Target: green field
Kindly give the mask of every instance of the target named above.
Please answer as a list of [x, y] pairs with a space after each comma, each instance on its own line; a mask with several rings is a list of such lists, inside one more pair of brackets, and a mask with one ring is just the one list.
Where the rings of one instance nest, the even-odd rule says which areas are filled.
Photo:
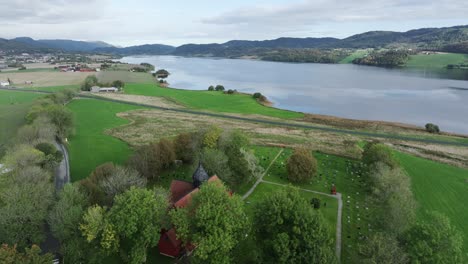
[[209, 91], [194, 91], [160, 87], [153, 84], [127, 84], [124, 89], [126, 94], [132, 94], [150, 96], [164, 97], [190, 108], [207, 110], [219, 112], [246, 114], [255, 114], [283, 118], [302, 118], [304, 114], [295, 112], [268, 107], [266, 107], [258, 103], [250, 95], [240, 94], [229, 95], [221, 92]]
[[79, 89], [79, 85], [65, 85], [61, 86], [55, 86], [39, 87], [35, 87], [25, 86], [21, 88], [24, 89], [33, 90], [48, 91], [57, 92], [61, 91], [65, 89], [70, 89], [77, 90]]
[[31, 105], [32, 101], [37, 98], [44, 95], [39, 94], [15, 91], [8, 91], [0, 90], [0, 158], [4, 153], [6, 144], [8, 144], [15, 135], [19, 127], [21, 127], [25, 122], [24, 118]]
[[151, 84], [155, 84], [156, 80], [155, 79], [151, 74], [147, 73], [134, 72], [126, 71], [101, 71], [96, 74], [100, 82], [111, 82], [116, 80], [120, 80], [125, 82], [126, 83], [136, 83]]
[[397, 156], [403, 167], [411, 177], [412, 185], [412, 189], [420, 207], [418, 213], [419, 218], [424, 219], [425, 212], [430, 211], [438, 211], [448, 216], [457, 229], [463, 233], [464, 239], [464, 251], [468, 253], [468, 170], [416, 157], [406, 154], [398, 152]]
[[361, 58], [368, 54], [370, 52], [367, 50], [356, 50], [350, 55], [339, 62], [341, 64], [347, 64], [352, 63], [353, 60], [357, 58]]
[[90, 99], [79, 99], [71, 102], [67, 107], [74, 113], [75, 123], [75, 135], [70, 138], [69, 143], [70, 165], [72, 181], [76, 181], [87, 177], [95, 167], [106, 162], [113, 162], [119, 164], [124, 163], [130, 154], [131, 150], [127, 143], [123, 142], [116, 138], [105, 134], [105, 130], [122, 125], [127, 124], [129, 121], [116, 117], [117, 113], [138, 109], [138, 107], [119, 103], [107, 102]]
[[420, 54], [411, 56], [409, 61], [406, 64], [407, 67], [432, 68], [445, 68], [449, 64], [455, 64], [468, 63], [468, 55], [465, 54], [447, 53], [445, 54], [432, 54], [428, 55]]

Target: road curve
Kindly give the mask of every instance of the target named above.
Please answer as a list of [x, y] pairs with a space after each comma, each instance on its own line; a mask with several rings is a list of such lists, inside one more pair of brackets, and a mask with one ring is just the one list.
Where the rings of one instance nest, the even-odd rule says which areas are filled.
[[[398, 135], [394, 135], [375, 133], [342, 129], [318, 126], [314, 125], [298, 124], [260, 119], [235, 116], [200, 111], [187, 109], [173, 108], [167, 108], [133, 102], [130, 102], [113, 99], [90, 95], [77, 94], [77, 97], [86, 98], [119, 103], [143, 107], [153, 109], [178, 112], [197, 115], [207, 116], [230, 119], [256, 123], [260, 123], [279, 126], [305, 129], [316, 130], [334, 133], [355, 135], [358, 136], [363, 136], [386, 139], [391, 139], [415, 142], [436, 144], [468, 147], [468, 143], [431, 139], [425, 139]], [[0, 90], [4, 90], [28, 92], [50, 94], [55, 92], [40, 90], [32, 90], [20, 88], [8, 87], [1, 87]]]

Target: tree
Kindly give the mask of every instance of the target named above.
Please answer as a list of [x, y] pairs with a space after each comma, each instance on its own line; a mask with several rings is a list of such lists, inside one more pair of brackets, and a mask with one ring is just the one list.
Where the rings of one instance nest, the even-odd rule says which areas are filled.
[[215, 90], [218, 91], [225, 91], [225, 87], [222, 85], [216, 85]]
[[32, 245], [31, 248], [26, 248], [25, 253], [21, 253], [17, 251], [16, 246], [9, 246], [6, 244], [0, 245], [0, 263], [7, 264], [48, 264], [53, 263], [53, 255], [49, 253], [41, 254], [41, 249], [36, 245]]
[[186, 163], [188, 163], [192, 162], [195, 156], [195, 145], [193, 141], [193, 135], [190, 133], [182, 133], [184, 134], [180, 134], [175, 138], [174, 143], [174, 145], [175, 155], [177, 159], [181, 160]]
[[439, 213], [432, 212], [427, 214], [424, 221], [420, 221], [410, 228], [402, 237], [402, 242], [409, 256], [411, 263], [462, 263], [463, 257], [462, 253], [463, 241], [462, 237], [459, 231], [452, 225], [447, 217]]
[[239, 185], [249, 180], [252, 175], [250, 169], [254, 168], [250, 167], [247, 159], [248, 153], [243, 152], [249, 144], [249, 140], [244, 133], [238, 130], [228, 133], [223, 134], [219, 141], [220, 148], [225, 152], [229, 159], [229, 166], [233, 173], [233, 178], [230, 182], [231, 186], [236, 187], [234, 186]]
[[368, 239], [363, 244], [359, 245], [359, 250], [360, 258], [364, 264], [404, 264], [408, 263], [408, 257], [399, 244], [397, 239], [393, 236], [380, 232], [374, 234]]
[[430, 123], [429, 123], [425, 125], [426, 131], [430, 133], [439, 133], [440, 131], [439, 127], [437, 125]]
[[133, 186], [142, 188], [146, 186], [147, 180], [139, 174], [136, 170], [119, 166], [115, 166], [113, 170], [108, 177], [104, 177], [100, 179], [99, 186], [106, 195], [107, 204], [110, 204], [116, 195], [123, 193], [128, 190]]
[[397, 161], [394, 157], [390, 148], [380, 143], [376, 143], [372, 142], [365, 145], [362, 159], [365, 164], [369, 167], [371, 167], [377, 163], [377, 162], [381, 162], [391, 167], [392, 168], [394, 168], [398, 166], [398, 162]]
[[81, 90], [86, 91], [90, 91], [91, 89], [91, 87], [96, 86], [98, 84], [98, 80], [96, 76], [94, 75], [90, 75], [85, 78], [85, 80], [81, 86]]
[[259, 99], [262, 95], [261, 93], [257, 92], [253, 94], [253, 98], [255, 99]]
[[203, 147], [210, 148], [216, 148], [218, 144], [218, 141], [222, 133], [222, 129], [219, 129], [221, 128], [214, 126], [212, 126], [205, 132], [203, 140]]
[[95, 168], [95, 169], [87, 178], [80, 181], [80, 184], [84, 189], [87, 194], [90, 204], [98, 204], [102, 205], [108, 202], [105, 194], [100, 185], [100, 182], [108, 177], [110, 177], [115, 170], [115, 165], [112, 163], [105, 163]]
[[413, 196], [410, 179], [406, 173], [398, 167], [392, 168], [381, 162], [377, 162], [369, 173], [369, 183], [372, 199], [378, 207], [382, 209], [385, 213], [375, 217], [375, 224], [383, 228], [387, 233], [391, 233], [397, 235], [406, 230], [408, 226], [415, 219], [416, 202]]
[[18, 131], [17, 135], [15, 140], [16, 144], [21, 144], [34, 145], [41, 142], [51, 142], [55, 140], [55, 136], [57, 128], [51, 123], [50, 119], [46, 116], [39, 116], [31, 124], [22, 126]]
[[228, 163], [229, 160], [225, 153], [219, 150], [215, 149], [211, 149], [205, 148], [202, 154], [202, 160], [203, 166], [209, 175], [216, 175], [222, 180], [230, 185], [234, 183], [233, 175]]
[[111, 85], [113, 87], [120, 88], [124, 88], [125, 84], [123, 81], [119, 80], [116, 80], [112, 82]]
[[141, 263], [146, 262], [147, 249], [156, 245], [159, 240], [160, 232], [162, 227], [166, 227], [168, 202], [168, 195], [167, 191], [160, 189], [151, 190], [132, 187], [131, 189], [121, 194], [116, 196], [112, 207], [109, 212], [99, 206], [90, 207], [84, 216], [80, 229], [88, 242], [99, 246], [103, 252], [114, 253], [120, 250], [122, 256], [126, 256], [124, 260], [130, 263]]
[[310, 180], [315, 174], [317, 170], [317, 162], [315, 158], [314, 158], [309, 150], [300, 148], [294, 150], [294, 152], [287, 162], [288, 179], [292, 182], [306, 182]]
[[153, 74], [156, 78], [164, 79], [169, 77], [167, 76], [171, 75], [170, 74], [167, 70], [163, 69], [161, 69], [157, 71]]
[[42, 163], [43, 167], [51, 170], [55, 168], [62, 160], [63, 159], [63, 155], [61, 151], [57, 150], [57, 149], [53, 144], [45, 142], [43, 142], [36, 145], [35, 148], [40, 151], [44, 153], [45, 157], [43, 162]]
[[168, 139], [164, 138], [160, 140], [158, 144], [158, 148], [156, 150], [157, 155], [158, 153], [158, 158], [162, 168], [164, 169], [168, 168], [173, 165], [174, 162], [176, 158], [173, 142]]
[[31, 146], [25, 145], [16, 145], [13, 149], [9, 149], [3, 159], [3, 162], [6, 167], [12, 170], [19, 170], [24, 168], [41, 164], [44, 161], [45, 157], [44, 153], [38, 150]]
[[192, 202], [185, 208], [174, 209], [170, 213], [172, 221], [177, 231], [177, 236], [185, 243], [191, 243], [196, 246], [192, 259], [194, 263], [229, 263], [232, 257], [232, 250], [244, 239], [246, 234], [249, 232], [250, 226], [243, 202], [239, 196], [235, 195], [231, 196], [225, 186], [219, 182], [210, 182], [202, 185], [199, 192], [193, 195]]
[[208, 87], [208, 91], [214, 91], [215, 89], [213, 85], [211, 85]]
[[66, 184], [58, 196], [58, 201], [54, 205], [49, 215], [48, 220], [49, 225], [54, 236], [63, 243], [79, 234], [79, 230], [78, 227], [85, 212], [85, 209], [88, 203], [86, 195], [80, 191], [78, 185]]
[[[2, 201], [0, 205], [0, 235], [1, 241], [10, 244], [17, 244], [21, 247], [25, 247], [33, 243], [39, 244], [45, 238], [43, 229], [48, 209], [52, 202], [53, 192], [53, 185], [44, 177], [45, 179], [34, 181], [14, 182], [7, 182], [7, 187], [0, 192], [0, 201]], [[22, 177], [30, 175], [27, 174]]]
[[88, 204], [88, 198], [84, 193], [80, 191], [79, 185], [73, 184], [66, 184], [58, 196], [58, 200], [54, 205], [49, 213], [48, 222], [52, 233], [60, 242], [60, 250], [65, 262], [74, 263], [80, 263], [93, 258], [89, 257], [94, 254], [94, 251], [88, 247], [79, 229], [79, 224], [80, 224]]
[[328, 228], [320, 212], [312, 208], [307, 200], [303, 199], [297, 190], [291, 187], [289, 188], [271, 193], [267, 196], [258, 202], [254, 208], [254, 225], [256, 233], [256, 240], [262, 253], [264, 263], [337, 263], [332, 249], [332, 241], [329, 236]]
[[312, 198], [311, 201], [311, 203], [314, 209], [319, 209], [321, 204], [321, 200], [318, 198]]
[[61, 138], [66, 138], [73, 133], [74, 124], [73, 117], [73, 113], [65, 107], [61, 105], [53, 105], [46, 108], [44, 113], [49, 117], [52, 123], [56, 126], [57, 130], [56, 135]]

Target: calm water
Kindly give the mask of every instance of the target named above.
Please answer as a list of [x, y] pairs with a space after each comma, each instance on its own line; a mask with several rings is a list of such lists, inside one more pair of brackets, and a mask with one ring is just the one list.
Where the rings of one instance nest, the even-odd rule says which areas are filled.
[[417, 71], [390, 69], [352, 65], [308, 64], [283, 63], [245, 60], [193, 58], [170, 56], [144, 56], [140, 57], [126, 57], [121, 60], [130, 63], [149, 62], [158, 68], [166, 68], [171, 74], [168, 81], [172, 87], [196, 90], [206, 90], [209, 85], [223, 84], [227, 89], [234, 89], [245, 92], [260, 92], [265, 95], [273, 102], [275, 107], [304, 112], [331, 115], [342, 117], [361, 119], [394, 121], [420, 125], [430, 122], [438, 124], [442, 130], [468, 134], [468, 71], [456, 77], [464, 80], [443, 79], [452, 77], [443, 72]]

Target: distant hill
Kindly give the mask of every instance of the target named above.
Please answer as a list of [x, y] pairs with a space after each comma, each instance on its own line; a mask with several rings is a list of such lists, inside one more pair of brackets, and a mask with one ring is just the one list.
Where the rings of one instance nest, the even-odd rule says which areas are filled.
[[54, 49], [48, 47], [43, 45], [36, 45], [26, 42], [13, 40], [3, 39], [0, 38], [0, 50], [9, 53], [21, 53], [42, 52], [50, 52], [54, 50]]
[[111, 54], [126, 55], [140, 55], [144, 54], [149, 55], [167, 55], [172, 53], [175, 49], [175, 47], [167, 45], [157, 44], [148, 44], [146, 45], [134, 46], [122, 48], [114, 47], [100, 47], [93, 50], [94, 52], [101, 53]]
[[[223, 54], [238, 54], [240, 49], [245, 53], [252, 52], [252, 49], [280, 49], [284, 48], [291, 49], [324, 49], [347, 48], [351, 49], [366, 48], [408, 48], [438, 50], [442, 51], [447, 50], [446, 46], [450, 46], [452, 51], [455, 45], [468, 41], [468, 25], [465, 26], [459, 26], [443, 28], [427, 28], [412, 30], [405, 32], [381, 31], [373, 31], [355, 35], [349, 37], [344, 39], [328, 38], [280, 38], [272, 40], [258, 41], [235, 40], [220, 44], [189, 44], [178, 47], [173, 53], [177, 55], [196, 56], [219, 56]], [[456, 48], [456, 50], [465, 50]]]
[[30, 45], [31, 47], [40, 48], [48, 48], [66, 51], [84, 52], [88, 52], [92, 51], [97, 48], [110, 47], [114, 47], [107, 43], [99, 41], [93, 42], [81, 41], [58, 39], [53, 40], [51, 39], [35, 40], [31, 38], [27, 37], [20, 37], [18, 38], [12, 39], [12, 41], [19, 42]]

